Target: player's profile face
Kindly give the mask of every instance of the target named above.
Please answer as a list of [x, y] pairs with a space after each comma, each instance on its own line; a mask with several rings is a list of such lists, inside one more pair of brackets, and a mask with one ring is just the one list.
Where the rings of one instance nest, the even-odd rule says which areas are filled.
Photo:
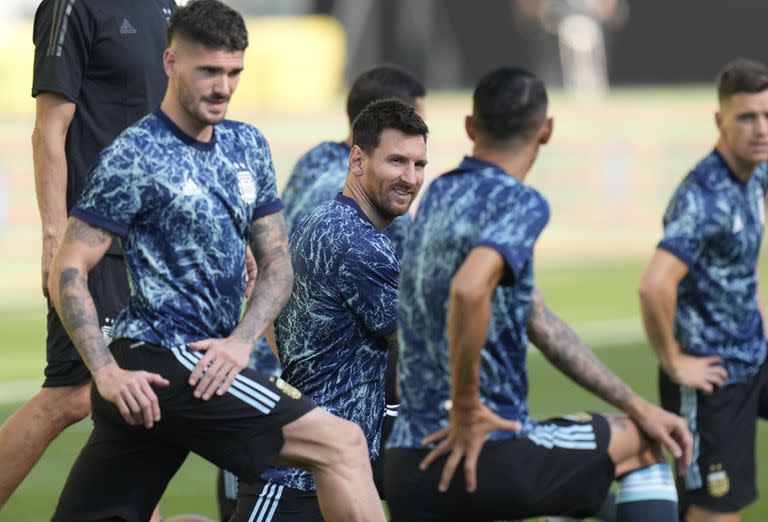
[[424, 172], [427, 161], [425, 139], [421, 136], [410, 136], [394, 129], [385, 129], [381, 134], [378, 146], [366, 159], [362, 181], [363, 188], [372, 203], [384, 218], [393, 219], [406, 213], [421, 188], [424, 178]]
[[176, 94], [180, 105], [188, 114], [204, 125], [217, 124], [225, 118], [229, 102], [237, 86], [244, 64], [244, 52], [207, 48], [201, 45], [189, 44], [177, 55], [175, 81], [176, 79]]
[[735, 157], [740, 161], [750, 164], [756, 164], [768, 160], [768, 89], [759, 93], [737, 93], [731, 96], [721, 105], [720, 114], [720, 131], [727, 146]]

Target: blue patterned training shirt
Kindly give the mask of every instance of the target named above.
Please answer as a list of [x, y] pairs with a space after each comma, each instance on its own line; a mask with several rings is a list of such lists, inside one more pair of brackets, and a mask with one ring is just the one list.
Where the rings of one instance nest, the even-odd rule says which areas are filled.
[[276, 194], [275, 174], [267, 142], [256, 129], [246, 124], [226, 120], [215, 126], [213, 138], [207, 143], [199, 142], [186, 134], [158, 109], [127, 129], [99, 156], [81, 200], [72, 211], [72, 215], [119, 237], [124, 248], [131, 289], [129, 304], [117, 318], [113, 331], [114, 338], [132, 338], [171, 348], [205, 338], [223, 338], [229, 335], [239, 321], [244, 290], [245, 244], [253, 220], [283, 209]]
[[723, 357], [729, 376], [727, 384], [743, 382], [756, 373], [766, 354], [766, 343], [757, 298], [757, 263], [765, 220], [765, 195], [768, 188], [768, 171], [765, 164], [759, 166], [745, 184], [735, 177], [720, 154], [715, 150], [701, 161], [684, 179], [673, 195], [664, 215], [664, 236], [658, 246], [674, 255], [689, 267], [688, 273], [678, 285], [674, 335], [686, 353], [703, 356], [718, 355]]
[[[348, 175], [348, 161], [350, 150], [346, 143], [326, 141], [321, 143], [304, 154], [297, 163], [282, 193], [282, 199], [286, 207], [286, 224], [289, 237], [301, 219], [320, 204], [333, 200], [338, 193], [342, 192]], [[385, 235], [390, 238], [397, 254], [401, 256], [403, 243], [413, 219], [408, 213], [397, 218], [384, 231]]]
[[[379, 454], [381, 428], [385, 410], [384, 387], [387, 343], [383, 337], [396, 331], [398, 261], [390, 242], [370, 221], [353, 199], [339, 194], [335, 199], [316, 208], [298, 225], [289, 242], [295, 274], [294, 290], [285, 308], [276, 321], [276, 336], [283, 368], [282, 378], [300, 390], [316, 404], [341, 417], [356, 422], [365, 432], [372, 460]], [[292, 468], [272, 468], [263, 475], [264, 479], [301, 490], [314, 490], [314, 483], [309, 473]]]
[[[534, 189], [518, 181], [493, 164], [469, 157], [464, 159], [458, 168], [439, 177], [431, 184], [422, 202], [406, 245], [401, 267], [399, 314], [401, 406], [387, 447], [421, 447], [420, 440], [446, 426], [451, 392], [451, 378], [447, 340], [447, 313], [451, 280], [472, 249], [483, 245], [499, 252], [506, 262], [505, 275], [493, 297], [491, 322], [486, 343], [482, 351], [480, 392], [483, 403], [502, 417], [523, 422], [528, 427], [535, 425], [528, 419], [527, 400], [528, 387], [526, 366], [527, 326], [534, 284], [533, 265], [533, 246], [549, 219], [549, 208], [545, 199]], [[489, 439], [496, 440], [520, 436], [511, 432], [494, 432]]]

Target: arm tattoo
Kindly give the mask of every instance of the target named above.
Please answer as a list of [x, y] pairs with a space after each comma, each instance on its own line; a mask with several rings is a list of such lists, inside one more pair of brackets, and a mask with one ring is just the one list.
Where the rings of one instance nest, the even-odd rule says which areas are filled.
[[113, 358], [106, 346], [99, 325], [98, 318], [94, 303], [89, 291], [86, 277], [75, 268], [70, 267], [62, 271], [59, 284], [60, 306], [59, 315], [66, 330], [92, 374], [102, 367], [113, 362]]
[[571, 327], [556, 315], [545, 303], [539, 291], [535, 289], [533, 295], [533, 301], [528, 324], [528, 334], [532, 343], [537, 346], [549, 361], [566, 375], [585, 388], [604, 400], [621, 409], [626, 409], [634, 395], [631, 389], [604, 365]]
[[261, 217], [252, 223], [250, 234], [250, 243], [258, 268], [258, 274], [243, 319], [233, 333], [238, 338], [255, 346], [259, 337], [268, 325], [272, 323], [288, 301], [293, 287], [293, 271], [288, 248], [288, 244], [282, 212]]
[[78, 219], [70, 219], [63, 238], [64, 243], [71, 243], [77, 241], [85, 243], [88, 247], [96, 247], [112, 240], [112, 236], [108, 233], [98, 228], [96, 228]]

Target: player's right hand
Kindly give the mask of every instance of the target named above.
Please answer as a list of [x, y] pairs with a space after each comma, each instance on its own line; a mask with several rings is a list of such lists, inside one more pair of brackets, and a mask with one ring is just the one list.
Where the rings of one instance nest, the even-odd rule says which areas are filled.
[[49, 298], [48, 284], [48, 280], [50, 272], [50, 267], [53, 259], [60, 244], [60, 238], [51, 236], [47, 236], [43, 238], [41, 261], [41, 286], [44, 297]]
[[154, 423], [160, 421], [161, 417], [159, 403], [157, 397], [152, 389], [151, 385], [164, 387], [169, 385], [169, 381], [158, 374], [141, 371], [130, 371], [121, 369], [116, 363], [111, 363], [94, 372], [93, 377], [99, 392], [103, 398], [115, 404], [126, 422], [130, 425], [143, 425], [148, 429], [153, 427]]
[[427, 469], [433, 462], [442, 456], [448, 454], [442, 472], [438, 490], [444, 492], [448, 490], [452, 478], [460, 462], [464, 459], [464, 469], [466, 489], [470, 493], [475, 491], [477, 486], [476, 473], [478, 458], [487, 437], [496, 430], [518, 431], [521, 427], [520, 423], [502, 418], [478, 401], [471, 406], [459, 407], [454, 403], [451, 409], [448, 426], [422, 440], [422, 445], [437, 444], [421, 462], [419, 466], [422, 471]]
[[662, 367], [672, 381], [680, 385], [697, 389], [707, 395], [712, 394], [715, 388], [724, 386], [728, 378], [728, 371], [722, 367], [723, 359], [718, 356], [694, 356], [681, 353], [668, 362]]

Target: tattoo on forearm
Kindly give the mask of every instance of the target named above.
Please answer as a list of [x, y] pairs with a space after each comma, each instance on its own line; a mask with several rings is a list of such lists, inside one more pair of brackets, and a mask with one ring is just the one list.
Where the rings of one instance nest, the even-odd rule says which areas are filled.
[[75, 268], [67, 268], [62, 271], [59, 284], [60, 299], [59, 314], [64, 326], [83, 359], [92, 373], [113, 361], [112, 355], [106, 347], [99, 327], [98, 318], [93, 300], [89, 292], [86, 278]]
[[91, 247], [96, 247], [112, 240], [112, 236], [108, 233], [98, 228], [96, 228], [78, 219], [70, 219], [64, 237], [64, 243], [71, 243], [77, 241], [82, 242]]
[[243, 319], [234, 332], [239, 338], [254, 344], [267, 325], [272, 323], [289, 299], [293, 286], [293, 270], [291, 264], [282, 212], [260, 218], [253, 222], [250, 233], [250, 244], [259, 271]]
[[532, 307], [528, 323], [528, 332], [531, 342], [538, 347], [548, 360], [565, 374], [582, 386], [608, 402], [620, 408], [626, 407], [634, 394], [629, 387], [607, 368], [595, 355], [570, 326], [561, 319], [547, 306], [538, 290], [534, 290]]

